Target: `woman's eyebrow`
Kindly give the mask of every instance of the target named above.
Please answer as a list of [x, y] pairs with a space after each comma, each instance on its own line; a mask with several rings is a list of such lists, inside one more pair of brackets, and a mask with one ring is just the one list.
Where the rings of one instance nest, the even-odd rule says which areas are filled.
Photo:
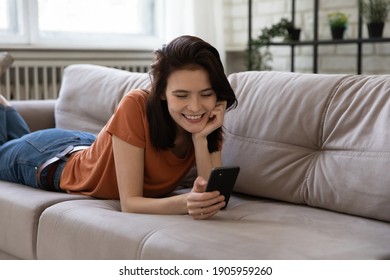
[[176, 89], [178, 90], [173, 90], [172, 93], [186, 93], [190, 92], [190, 91], [182, 89]]
[[[190, 90], [180, 89], [175, 89], [177, 90], [173, 90], [172, 93], [187, 93], [191, 92]], [[211, 88], [206, 88], [201, 90], [198, 92], [202, 92], [213, 91], [213, 89]]]

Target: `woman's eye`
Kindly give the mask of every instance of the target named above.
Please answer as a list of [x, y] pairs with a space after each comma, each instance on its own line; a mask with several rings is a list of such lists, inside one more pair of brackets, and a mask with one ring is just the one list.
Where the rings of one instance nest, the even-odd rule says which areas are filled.
[[214, 93], [213, 92], [209, 92], [207, 93], [202, 93], [201, 97], [202, 96], [205, 97], [209, 97], [214, 96]]

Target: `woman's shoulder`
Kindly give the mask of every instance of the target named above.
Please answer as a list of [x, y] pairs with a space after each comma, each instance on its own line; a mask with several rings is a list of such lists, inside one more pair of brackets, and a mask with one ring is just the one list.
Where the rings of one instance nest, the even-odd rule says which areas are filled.
[[126, 96], [131, 97], [138, 99], [146, 100], [149, 95], [149, 91], [145, 89], [131, 89], [126, 95]]
[[135, 106], [140, 107], [142, 111], [144, 110], [149, 93], [147, 90], [141, 89], [133, 89], [124, 95], [118, 107], [121, 108], [125, 107], [126, 108], [131, 107], [133, 108]]

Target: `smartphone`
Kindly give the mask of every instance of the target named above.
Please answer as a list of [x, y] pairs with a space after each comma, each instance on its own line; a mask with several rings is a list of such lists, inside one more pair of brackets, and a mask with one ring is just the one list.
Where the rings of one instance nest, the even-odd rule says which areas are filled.
[[225, 201], [226, 205], [222, 209], [226, 208], [231, 194], [236, 181], [240, 170], [240, 166], [223, 166], [221, 167], [217, 167], [212, 169], [207, 185], [206, 190], [207, 192], [216, 190], [220, 192], [225, 197]]

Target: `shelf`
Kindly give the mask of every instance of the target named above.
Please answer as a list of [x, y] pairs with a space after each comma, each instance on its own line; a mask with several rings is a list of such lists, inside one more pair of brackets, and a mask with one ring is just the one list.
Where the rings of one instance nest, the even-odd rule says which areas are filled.
[[[357, 47], [357, 55], [356, 53], [357, 61], [357, 74], [361, 74], [362, 70], [362, 44], [382, 43], [386, 43], [390, 42], [390, 38], [362, 38], [362, 34], [363, 22], [361, 16], [358, 16], [358, 38], [342, 39], [338, 40], [330, 39], [318, 39], [319, 0], [313, 0], [314, 5], [313, 12], [314, 17], [313, 26], [313, 40], [300, 41], [278, 42], [272, 42], [268, 45], [275, 46], [289, 46], [291, 49], [291, 72], [295, 72], [295, 46], [309, 46], [313, 47], [313, 73], [318, 73], [318, 47], [322, 45], [338, 45], [355, 44]], [[251, 39], [252, 27], [251, 20], [252, 22], [252, 0], [249, 0], [248, 5], [249, 9], [248, 38], [248, 43]], [[291, 0], [291, 21], [295, 24], [295, 0]], [[252, 51], [249, 43], [248, 47], [249, 52]]]
[[366, 39], [346, 39], [334, 40], [336, 39], [320, 40], [299, 41], [283, 42], [272, 42], [268, 45], [281, 46], [289, 46], [296, 45], [294, 46], [314, 45], [312, 44], [321, 45], [328, 45], [333, 44], [331, 45], [340, 44], [346, 44], [367, 43], [381, 43], [390, 42], [390, 38], [368, 38]]

